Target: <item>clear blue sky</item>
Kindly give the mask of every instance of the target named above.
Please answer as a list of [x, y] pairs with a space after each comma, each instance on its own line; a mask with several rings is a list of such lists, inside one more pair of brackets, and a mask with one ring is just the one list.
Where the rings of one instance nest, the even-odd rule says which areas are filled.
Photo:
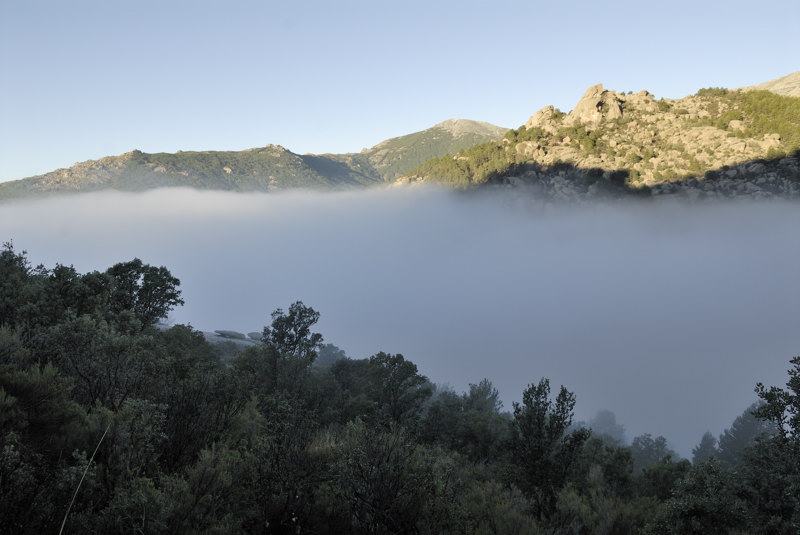
[[647, 89], [659, 97], [679, 98], [707, 86], [738, 87], [772, 79], [800, 69], [797, 36], [800, 2], [788, 1], [563, 2], [523, 1], [254, 1], [1, 0], [0, 17], [0, 181], [20, 178], [137, 148], [146, 152], [173, 152], [179, 150], [237, 150], [274, 143], [298, 153], [354, 152], [387, 138], [421, 130], [448, 118], [470, 118], [515, 128], [547, 103], [569, 110], [589, 85], [599, 83], [620, 91]]

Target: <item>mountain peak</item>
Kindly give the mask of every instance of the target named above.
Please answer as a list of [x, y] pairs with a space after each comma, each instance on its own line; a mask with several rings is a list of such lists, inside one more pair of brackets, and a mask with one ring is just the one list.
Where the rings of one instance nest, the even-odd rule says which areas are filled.
[[605, 90], [602, 84], [596, 84], [588, 89], [572, 111], [568, 115], [566, 119], [568, 124], [581, 123], [595, 123], [605, 119], [614, 119], [622, 117], [622, 102], [621, 95], [614, 91]]
[[469, 134], [476, 134], [491, 137], [502, 137], [507, 129], [485, 122], [462, 119], [448, 119], [433, 126], [447, 131], [455, 137], [460, 137]]

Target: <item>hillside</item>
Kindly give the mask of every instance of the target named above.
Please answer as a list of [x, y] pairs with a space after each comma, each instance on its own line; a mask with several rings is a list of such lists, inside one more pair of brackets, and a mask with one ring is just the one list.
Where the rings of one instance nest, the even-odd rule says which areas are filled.
[[392, 180], [410, 171], [419, 165], [432, 158], [446, 154], [452, 154], [480, 143], [501, 140], [508, 129], [483, 122], [451, 119], [438, 124], [429, 129], [408, 135], [389, 139], [361, 152], [359, 156], [366, 160], [367, 164], [386, 180]]
[[463, 120], [449, 120], [423, 131], [387, 140], [360, 153], [313, 155], [298, 155], [278, 145], [272, 145], [240, 151], [209, 151], [148, 154], [137, 150], [120, 155], [80, 163], [42, 175], [0, 184], [0, 199], [53, 194], [74, 193], [112, 189], [127, 191], [140, 191], [160, 187], [179, 187], [232, 191], [271, 191], [299, 188], [329, 190], [372, 185], [392, 180], [433, 157], [456, 152], [482, 142], [500, 140], [507, 129], [485, 123]]
[[725, 172], [729, 176], [745, 175], [738, 172], [727, 173], [732, 167], [759, 160], [779, 160], [800, 150], [800, 98], [783, 96], [764, 90], [748, 90], [704, 89], [682, 99], [657, 99], [646, 91], [633, 94], [606, 90], [600, 84], [589, 88], [571, 112], [565, 114], [551, 105], [539, 110], [520, 128], [509, 131], [501, 142], [480, 144], [457, 154], [433, 159], [414, 170], [402, 181], [433, 181], [461, 187], [483, 183], [539, 181], [564, 165], [576, 172], [614, 174], [629, 190], [670, 190], [660, 185], [703, 179], [709, 173]]
[[329, 188], [378, 183], [380, 178], [368, 172], [362, 172], [330, 159], [310, 155], [300, 156], [274, 144], [265, 147], [236, 152], [188, 152], [147, 154], [137, 150], [124, 154], [76, 164], [67, 169], [61, 169], [36, 177], [0, 184], [0, 198], [18, 197], [40, 194], [83, 192], [113, 189], [128, 191], [138, 191], [161, 187], [185, 186], [206, 189], [237, 191], [269, 191], [294, 187]]
[[747, 89], [766, 90], [780, 95], [800, 97], [800, 70], [791, 74], [772, 80], [762, 83], [752, 87], [744, 88]]

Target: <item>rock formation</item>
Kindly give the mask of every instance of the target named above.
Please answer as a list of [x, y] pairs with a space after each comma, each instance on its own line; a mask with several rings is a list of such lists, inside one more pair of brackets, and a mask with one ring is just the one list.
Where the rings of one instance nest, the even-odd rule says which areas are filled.
[[589, 88], [584, 95], [565, 119], [565, 123], [569, 125], [579, 123], [597, 123], [604, 120], [611, 120], [623, 117], [623, 100], [621, 95], [613, 91], [609, 91], [604, 89], [602, 84], [598, 84]]

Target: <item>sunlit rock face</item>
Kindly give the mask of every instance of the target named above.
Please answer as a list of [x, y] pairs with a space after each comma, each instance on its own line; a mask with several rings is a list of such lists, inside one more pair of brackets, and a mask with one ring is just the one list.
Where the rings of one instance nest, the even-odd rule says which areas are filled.
[[609, 91], [604, 89], [602, 84], [597, 84], [587, 89], [584, 95], [565, 119], [566, 124], [587, 123], [595, 123], [605, 120], [611, 120], [623, 117], [623, 100], [621, 95], [613, 91]]

